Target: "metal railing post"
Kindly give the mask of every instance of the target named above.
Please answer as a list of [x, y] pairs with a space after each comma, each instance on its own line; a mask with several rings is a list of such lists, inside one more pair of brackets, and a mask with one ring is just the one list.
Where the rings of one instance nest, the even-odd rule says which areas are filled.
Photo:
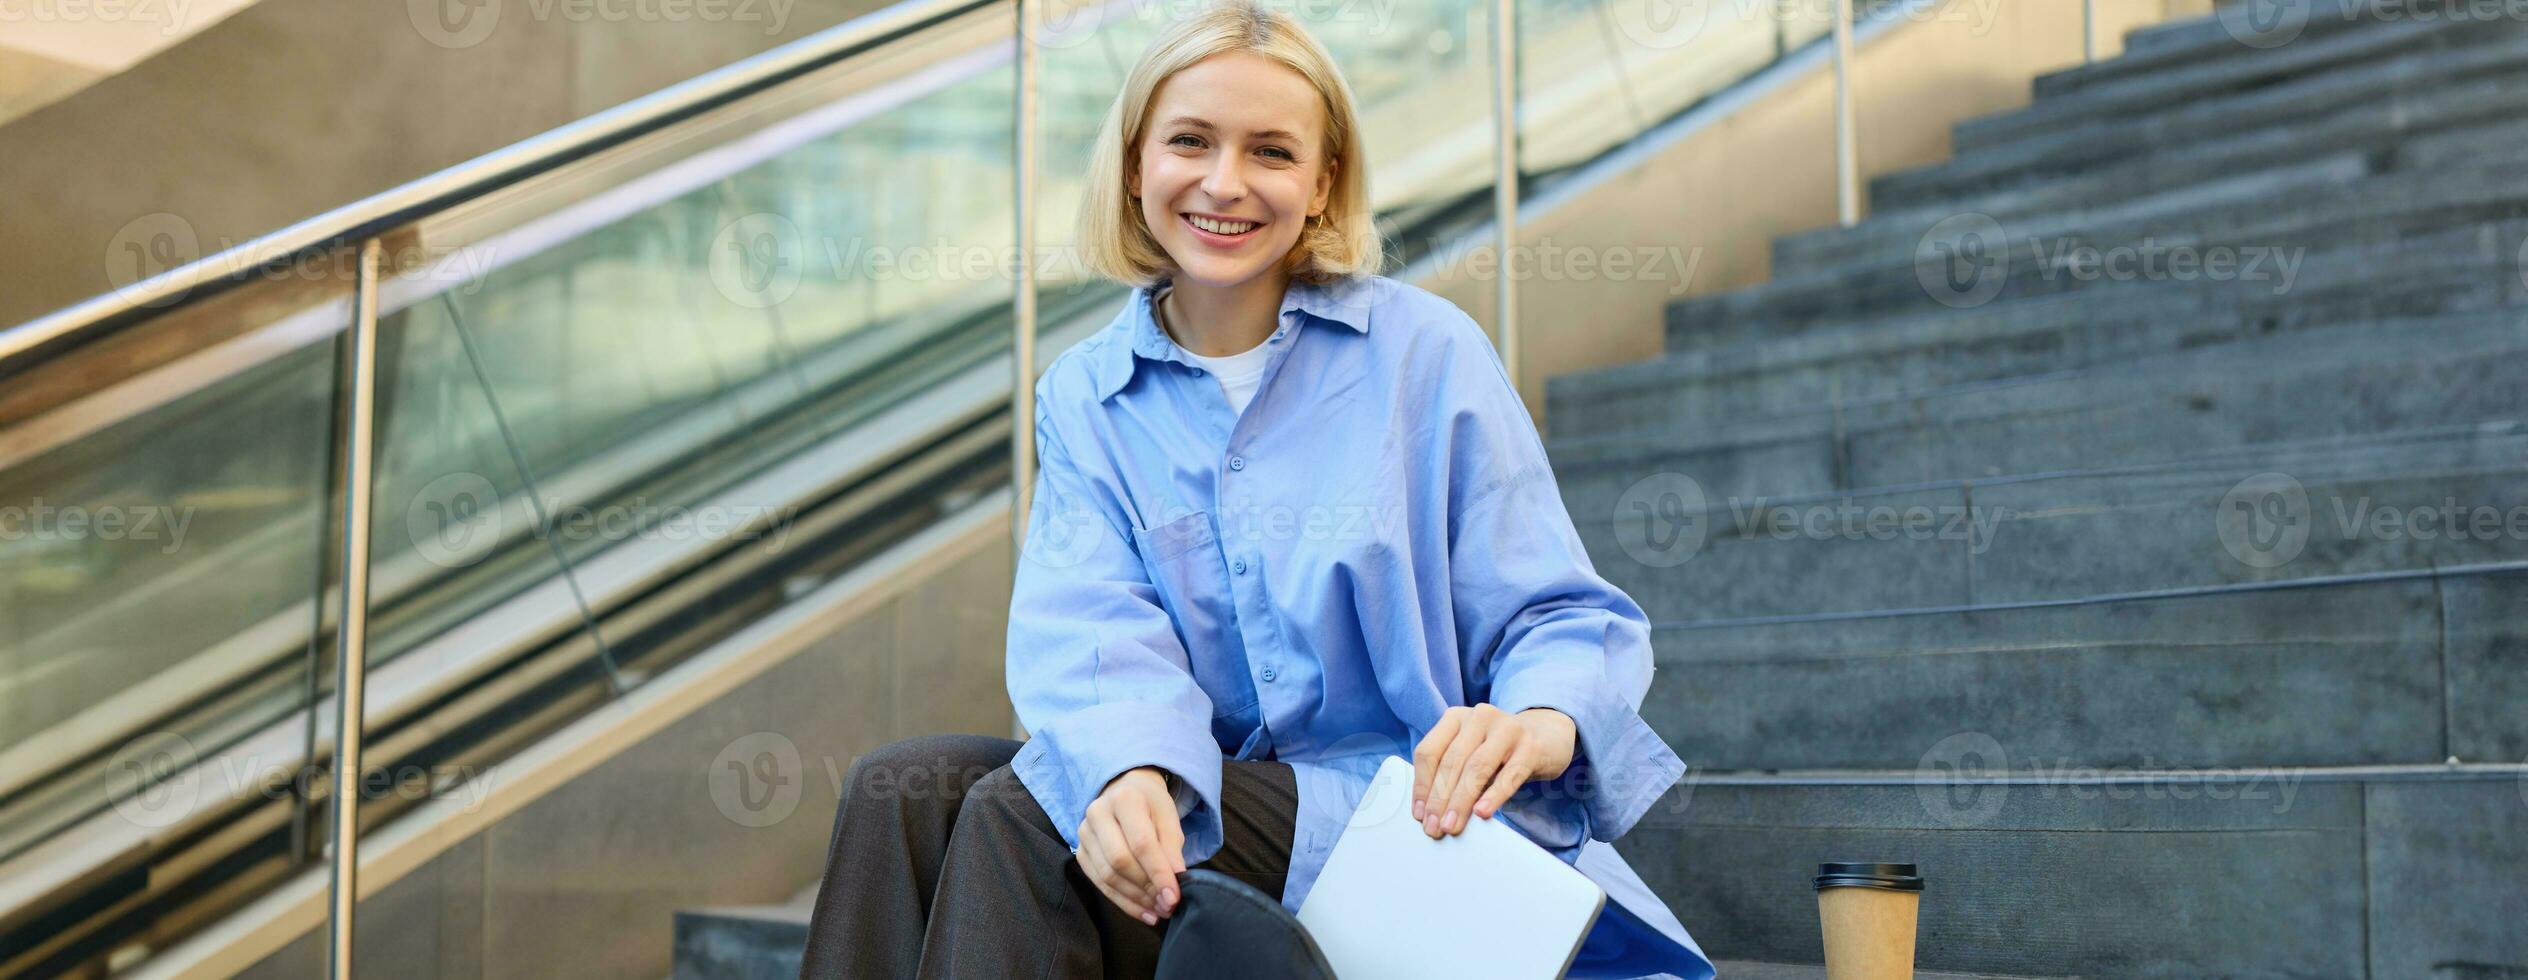
[[1852, 0], [1835, 0], [1833, 31], [1836, 178], [1839, 221], [1847, 228], [1859, 221], [1859, 196], [1850, 77], [1852, 68]]
[[358, 800], [365, 676], [365, 653], [376, 399], [377, 300], [381, 245], [375, 237], [359, 243], [356, 286], [350, 331], [350, 414], [345, 442], [341, 610], [338, 627], [332, 849], [331, 853], [328, 977], [337, 980], [351, 975], [353, 926], [357, 897], [356, 874]]
[[1013, 392], [1011, 406], [1011, 456], [1013, 487], [1011, 524], [1014, 560], [1022, 560], [1035, 473], [1034, 411], [1037, 292], [1032, 258], [1035, 239], [1033, 192], [1037, 164], [1036, 119], [1040, 68], [1031, 19], [1039, 15], [1043, 0], [1018, 0], [1017, 4], [1014, 169], [1015, 242], [1018, 266], [1013, 301]]
[[2095, 0], [2082, 0], [2082, 9], [2084, 36], [2084, 63], [2095, 63], [2098, 58], [2097, 27]]
[[1494, 7], [1495, 60], [1494, 113], [1496, 128], [1496, 184], [1495, 203], [1499, 258], [1497, 265], [1496, 314], [1500, 337], [1500, 352], [1506, 373], [1516, 389], [1520, 382], [1520, 345], [1516, 284], [1512, 274], [1511, 259], [1517, 236], [1517, 214], [1519, 204], [1516, 111], [1515, 0], [1496, 0]]

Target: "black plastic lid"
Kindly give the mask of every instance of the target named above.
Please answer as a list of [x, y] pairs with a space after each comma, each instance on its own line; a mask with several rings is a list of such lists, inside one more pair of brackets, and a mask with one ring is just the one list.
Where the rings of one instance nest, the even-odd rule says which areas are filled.
[[1831, 887], [1866, 887], [1902, 891], [1922, 891], [1924, 884], [1915, 864], [1842, 862], [1822, 863], [1814, 885], [1820, 890]]

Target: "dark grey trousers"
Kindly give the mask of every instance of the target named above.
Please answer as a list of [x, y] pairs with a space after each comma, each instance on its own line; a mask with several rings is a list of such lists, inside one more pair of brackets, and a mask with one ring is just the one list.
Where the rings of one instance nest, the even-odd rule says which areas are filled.
[[[1022, 742], [989, 736], [945, 735], [900, 739], [856, 760], [846, 778], [802, 966], [802, 980], [841, 978], [1144, 978], [1152, 976], [1168, 918], [1154, 928], [1124, 914], [1089, 881], [1051, 821], [1008, 766]], [[1278, 898], [1284, 887], [1298, 808], [1295, 775], [1286, 763], [1227, 759], [1223, 773], [1224, 845], [1211, 859], [1193, 866], [1223, 872]]]

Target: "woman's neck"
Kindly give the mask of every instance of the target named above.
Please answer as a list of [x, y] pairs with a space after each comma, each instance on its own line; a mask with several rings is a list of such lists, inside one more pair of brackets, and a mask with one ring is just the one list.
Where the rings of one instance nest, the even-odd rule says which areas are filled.
[[1276, 328], [1289, 277], [1286, 273], [1269, 272], [1230, 287], [1214, 287], [1177, 278], [1164, 288], [1159, 300], [1164, 323], [1177, 343], [1193, 353], [1208, 357], [1220, 357], [1243, 353], [1262, 343]]

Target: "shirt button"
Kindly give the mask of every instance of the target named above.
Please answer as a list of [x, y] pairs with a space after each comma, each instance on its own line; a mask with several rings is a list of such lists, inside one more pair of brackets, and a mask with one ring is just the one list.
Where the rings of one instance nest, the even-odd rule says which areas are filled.
[[1233, 570], [1235, 573], [1242, 574], [1247, 570], [1247, 564], [1241, 559], [1233, 560]]
[[1242, 471], [1245, 467], [1245, 462], [1242, 456], [1232, 456], [1229, 460], [1229, 468], [1234, 471]]
[[1274, 667], [1267, 666], [1261, 670], [1261, 679], [1268, 683], [1275, 681], [1277, 677], [1277, 672]]
[[1205, 374], [1205, 370], [1198, 367], [1191, 369], [1192, 376], [1200, 377]]

